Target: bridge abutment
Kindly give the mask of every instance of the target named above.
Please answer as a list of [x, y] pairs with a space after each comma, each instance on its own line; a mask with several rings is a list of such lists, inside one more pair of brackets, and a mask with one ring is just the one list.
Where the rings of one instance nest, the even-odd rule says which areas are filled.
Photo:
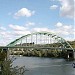
[[71, 50], [67, 50], [67, 59], [70, 60], [75, 60], [75, 51]]
[[75, 50], [74, 52], [74, 61], [75, 59]]

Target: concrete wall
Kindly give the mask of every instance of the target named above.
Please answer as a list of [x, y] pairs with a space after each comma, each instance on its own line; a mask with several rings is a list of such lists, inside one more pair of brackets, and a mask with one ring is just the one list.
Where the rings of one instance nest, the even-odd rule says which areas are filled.
[[74, 52], [74, 61], [75, 59], [75, 50]]

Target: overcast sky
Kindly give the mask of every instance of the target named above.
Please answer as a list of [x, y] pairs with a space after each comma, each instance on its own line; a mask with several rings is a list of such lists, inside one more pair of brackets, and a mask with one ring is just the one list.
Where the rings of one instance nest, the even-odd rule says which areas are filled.
[[17, 38], [21, 37], [22, 36], [30, 33], [42, 31], [46, 31], [54, 33], [57, 35], [62, 37], [67, 40], [73, 40], [75, 39], [74, 34], [75, 34], [74, 21], [74, 4], [75, 0], [0, 0], [0, 45], [6, 45]]

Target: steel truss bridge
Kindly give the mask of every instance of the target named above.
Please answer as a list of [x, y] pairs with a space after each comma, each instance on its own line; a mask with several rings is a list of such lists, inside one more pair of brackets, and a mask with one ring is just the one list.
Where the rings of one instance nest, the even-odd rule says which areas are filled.
[[6, 46], [6, 47], [11, 48], [35, 48], [40, 49], [38, 48], [45, 49], [69, 49], [73, 50], [72, 46], [68, 43], [70, 42], [68, 42], [64, 39], [63, 38], [56, 35], [50, 32], [36, 32], [34, 33], [28, 34], [21, 37], [13, 41]]
[[[25, 51], [23, 50], [27, 51], [40, 50], [67, 50], [65, 51], [69, 50], [71, 50], [67, 52], [67, 54], [68, 52], [67, 57], [69, 56], [71, 58], [75, 59], [74, 50], [70, 44], [69, 43], [69, 42], [64, 39], [63, 38], [56, 35], [50, 32], [37, 32], [29, 34], [23, 36], [19, 38], [18, 38], [7, 45], [5, 46], [0, 46], [0, 50], [3, 50], [1, 51], [0, 52], [4, 54], [5, 51], [5, 56], [4, 57], [2, 56], [5, 60], [5, 57], [7, 61], [10, 57], [9, 58], [10, 52], [11, 51], [18, 50]], [[39, 56], [42, 56], [40, 54], [39, 52]]]
[[70, 56], [75, 59], [75, 51], [74, 53], [75, 49], [73, 49], [69, 42], [64, 39], [63, 38], [56, 35], [50, 32], [36, 32], [34, 33], [28, 34], [23, 36], [19, 38], [18, 38], [7, 45], [5, 46], [0, 46], [0, 50], [1, 48], [4, 52], [4, 50], [8, 50], [8, 54], [7, 52], [8, 56], [10, 52], [18, 51], [23, 52], [21, 51], [25, 52], [29, 51], [27, 52], [34, 51], [38, 51], [45, 50], [47, 51], [52, 50], [50, 51], [54, 50], [57, 51], [55, 50], [59, 51], [57, 50], [61, 51], [62, 51], [62, 50], [67, 52], [67, 56], [70, 55], [68, 56], [72, 55]]

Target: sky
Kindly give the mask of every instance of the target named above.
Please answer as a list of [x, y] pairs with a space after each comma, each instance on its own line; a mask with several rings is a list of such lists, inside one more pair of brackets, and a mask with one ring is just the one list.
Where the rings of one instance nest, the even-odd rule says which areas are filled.
[[74, 16], [75, 11], [74, 8], [75, 10], [74, 6], [75, 0], [0, 0], [0, 46], [6, 45], [8, 44], [17, 38], [21, 37], [21, 36], [35, 32], [46, 31], [53, 33], [65, 39], [66, 40], [75, 40], [75, 27], [74, 23], [75, 19], [74, 20], [75, 14]]

